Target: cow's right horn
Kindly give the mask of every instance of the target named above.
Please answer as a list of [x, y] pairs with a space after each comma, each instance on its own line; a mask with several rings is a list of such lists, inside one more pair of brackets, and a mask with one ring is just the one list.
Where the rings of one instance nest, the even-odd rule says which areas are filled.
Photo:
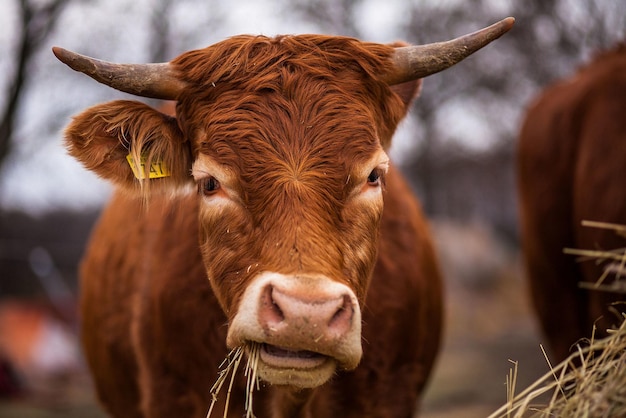
[[84, 73], [99, 82], [118, 90], [138, 96], [169, 100], [175, 100], [180, 92], [185, 86], [184, 82], [177, 78], [169, 63], [145, 64], [119, 64], [103, 61], [76, 53], [57, 47], [53, 47], [53, 52], [58, 59], [76, 71]]
[[394, 63], [394, 70], [383, 78], [388, 85], [393, 85], [425, 77], [450, 67], [477, 51], [510, 30], [516, 20], [512, 17], [508, 17], [488, 27], [452, 40], [448, 41], [429, 44], [403, 47], [396, 48], [392, 58]]

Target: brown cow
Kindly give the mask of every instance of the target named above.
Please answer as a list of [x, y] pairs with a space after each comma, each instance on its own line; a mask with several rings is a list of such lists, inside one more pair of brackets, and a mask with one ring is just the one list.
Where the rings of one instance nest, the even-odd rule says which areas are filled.
[[[441, 328], [441, 281], [428, 231], [417, 202], [386, 154], [393, 133], [419, 88], [421, 78], [454, 64], [506, 32], [514, 24], [511, 17], [487, 29], [446, 43], [414, 47], [396, 47], [327, 36], [235, 37], [202, 50], [186, 52], [168, 64], [120, 65], [102, 62], [55, 48], [56, 55], [68, 65], [120, 90], [148, 97], [177, 100], [176, 117], [167, 116], [141, 103], [123, 100], [96, 106], [77, 116], [66, 131], [68, 151], [87, 167], [119, 187], [96, 228], [82, 266], [82, 340], [101, 401], [115, 417], [205, 417], [210, 400], [209, 391], [219, 365], [230, 349], [260, 347], [258, 374], [264, 383], [254, 395], [254, 412], [260, 417], [411, 417], [438, 350]], [[244, 413], [245, 379], [241, 376], [232, 389], [228, 416], [241, 417]], [[138, 182], [126, 159], [128, 154], [136, 167], [143, 157], [146, 170], [136, 169], [138, 177], [163, 177]]]
[[626, 224], [626, 45], [622, 45], [612, 51], [601, 55], [571, 78], [548, 88], [531, 107], [521, 131], [519, 142], [519, 177], [521, 229], [532, 298], [545, 334], [558, 361], [569, 355], [571, 346], [579, 339], [591, 337], [593, 324], [601, 317], [597, 324], [599, 337], [607, 334], [605, 330], [619, 318], [606, 308], [618, 298], [616, 294], [580, 288], [578, 282], [597, 282], [608, 264], [590, 262], [580, 263], [571, 255], [564, 254], [564, 248], [611, 250], [624, 247], [624, 240], [612, 231], [581, 226], [583, 220]]

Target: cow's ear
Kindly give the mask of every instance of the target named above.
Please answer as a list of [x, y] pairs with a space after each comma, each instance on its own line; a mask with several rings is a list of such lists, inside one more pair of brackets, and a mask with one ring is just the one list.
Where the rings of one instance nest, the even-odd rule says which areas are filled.
[[182, 187], [192, 181], [191, 172], [191, 153], [189, 143], [185, 140], [175, 118], [164, 114], [140, 102], [120, 100], [95, 106], [88, 109], [76, 116], [67, 128], [65, 134], [67, 148], [70, 154], [79, 160], [85, 167], [122, 188], [133, 193], [145, 193]]
[[391, 86], [392, 91], [394, 91], [401, 99], [405, 107], [405, 113], [408, 112], [409, 108], [412, 103], [419, 95], [421, 91], [422, 83], [422, 79], [419, 79]]

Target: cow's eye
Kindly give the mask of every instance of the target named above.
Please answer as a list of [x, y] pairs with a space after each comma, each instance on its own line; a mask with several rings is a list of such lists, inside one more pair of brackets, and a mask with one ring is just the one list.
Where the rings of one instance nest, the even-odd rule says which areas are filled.
[[378, 168], [372, 170], [367, 179], [368, 185], [371, 186], [376, 187], [381, 185], [382, 181], [382, 170]]
[[199, 190], [203, 195], [208, 196], [215, 194], [221, 187], [219, 182], [216, 178], [212, 177], [208, 177], [201, 180], [199, 186]]

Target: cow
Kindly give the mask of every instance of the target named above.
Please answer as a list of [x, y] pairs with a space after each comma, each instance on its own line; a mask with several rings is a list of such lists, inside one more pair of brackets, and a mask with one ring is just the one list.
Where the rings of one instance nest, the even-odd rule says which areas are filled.
[[[264, 417], [412, 417], [438, 351], [442, 327], [442, 285], [436, 257], [421, 208], [387, 154], [396, 128], [420, 88], [422, 78], [453, 65], [508, 31], [514, 23], [511, 17], [484, 29], [447, 42], [416, 46], [376, 44], [345, 37], [319, 35], [265, 36], [236, 36], [200, 50], [186, 52], [166, 64], [113, 64], [54, 47], [54, 54], [70, 67], [114, 88], [138, 96], [176, 101], [175, 117], [167, 115], [137, 101], [120, 100], [92, 107], [75, 117], [65, 131], [67, 149], [82, 165], [115, 184], [116, 190], [96, 225], [81, 265], [81, 339], [101, 404], [114, 417], [205, 417], [220, 362], [237, 348], [258, 353], [255, 371], [260, 381], [254, 392], [253, 414]], [[216, 410], [226, 410], [230, 418], [246, 414], [246, 379], [238, 373], [228, 394], [217, 394]]]
[[582, 221], [593, 221], [616, 224], [626, 224], [626, 120], [626, 43], [603, 53], [572, 77], [548, 87], [530, 106], [519, 135], [517, 163], [522, 245], [531, 297], [543, 332], [556, 360], [563, 360], [570, 354], [572, 346], [581, 338], [591, 338], [595, 323], [597, 337], [607, 336], [607, 328], [622, 321], [612, 310], [620, 307], [612, 303], [625, 299], [614, 293], [591, 289], [611, 265], [604, 262], [580, 262], [574, 256], [565, 253], [564, 249], [613, 250], [624, 247], [624, 238], [607, 229], [584, 226]]

